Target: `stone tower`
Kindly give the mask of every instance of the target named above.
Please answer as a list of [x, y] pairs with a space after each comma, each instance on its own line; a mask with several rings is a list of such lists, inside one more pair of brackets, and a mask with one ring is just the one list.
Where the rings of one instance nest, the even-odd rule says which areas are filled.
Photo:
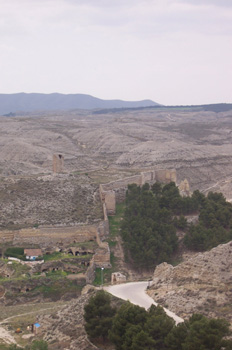
[[64, 164], [64, 158], [62, 154], [54, 154], [53, 157], [53, 172], [55, 173], [59, 173], [63, 172]]

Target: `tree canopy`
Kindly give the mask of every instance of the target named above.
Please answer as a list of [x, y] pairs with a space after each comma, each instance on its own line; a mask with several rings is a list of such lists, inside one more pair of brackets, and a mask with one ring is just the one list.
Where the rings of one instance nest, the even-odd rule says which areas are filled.
[[90, 339], [101, 338], [104, 342], [108, 337], [108, 332], [112, 325], [112, 319], [115, 313], [115, 309], [111, 307], [111, 300], [109, 295], [102, 290], [98, 291], [96, 295], [90, 298], [89, 303], [85, 305], [84, 310], [84, 318], [86, 322], [85, 325], [85, 329], [90, 338]]
[[[194, 191], [191, 197], [181, 197], [178, 187], [172, 182], [163, 186], [159, 183], [156, 183], [150, 187], [147, 183], [141, 187], [134, 184], [128, 186], [126, 197], [126, 206], [121, 226], [121, 234], [124, 244], [125, 258], [137, 267], [146, 268], [150, 268], [164, 261], [169, 263], [178, 246], [178, 240], [176, 234], [177, 229], [186, 231], [184, 242], [189, 249], [200, 251], [209, 249], [221, 243], [224, 243], [232, 239], [232, 205], [226, 201], [221, 193], [215, 193], [211, 192], [206, 196], [198, 191]], [[188, 214], [199, 214], [199, 222], [195, 225], [188, 225], [185, 216]]]
[[[148, 311], [141, 307], [132, 304], [127, 300], [117, 311], [111, 312], [107, 312], [105, 317], [111, 317], [111, 322], [107, 323], [108, 332], [106, 336], [104, 327], [104, 337], [108, 337], [110, 341], [114, 344], [116, 350], [223, 350], [232, 350], [232, 341], [224, 338], [230, 334], [229, 323], [223, 319], [211, 319], [199, 314], [195, 314], [187, 321], [176, 325], [173, 319], [166, 314], [162, 307], [152, 305]], [[84, 310], [88, 310], [90, 305], [91, 312], [88, 316], [88, 323], [92, 325], [91, 335], [88, 327], [86, 328], [91, 340], [99, 339], [99, 329], [98, 325], [102, 320], [102, 312], [98, 313], [98, 308], [93, 307], [93, 303], [98, 305], [99, 296], [98, 292], [96, 296], [91, 298]], [[109, 310], [109, 303], [110, 299], [106, 293], [101, 292], [101, 305], [100, 309], [102, 309], [105, 301], [106, 310]], [[98, 324], [95, 319], [99, 320]]]

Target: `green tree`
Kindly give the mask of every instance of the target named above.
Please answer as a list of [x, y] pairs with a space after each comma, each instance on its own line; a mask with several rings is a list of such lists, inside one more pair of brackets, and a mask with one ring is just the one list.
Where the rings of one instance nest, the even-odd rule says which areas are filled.
[[170, 350], [221, 350], [225, 346], [228, 350], [232, 346], [232, 342], [223, 340], [225, 336], [229, 335], [229, 324], [226, 320], [220, 319], [209, 319], [202, 315], [198, 314], [194, 314], [189, 320], [183, 323], [172, 329], [166, 339], [166, 344]]
[[[128, 186], [128, 189], [126, 197], [126, 207], [124, 217], [121, 226], [121, 233], [124, 244], [125, 258], [137, 267], [144, 268], [152, 268], [157, 264], [164, 261], [169, 261], [172, 254], [177, 247], [177, 239], [172, 212], [169, 208], [163, 207], [160, 203], [163, 198], [163, 193], [158, 197], [149, 190], [149, 185], [146, 184], [141, 188], [135, 185]], [[165, 195], [168, 196], [167, 192], [171, 192], [179, 193], [177, 188], [172, 183], [171, 187], [166, 185]]]
[[156, 350], [166, 350], [165, 338], [166, 338], [169, 333], [175, 325], [175, 323], [173, 319], [168, 316], [167, 315], [162, 307], [152, 305], [150, 309], [149, 309], [147, 321], [144, 328], [147, 333], [152, 340], [153, 338], [153, 349]]
[[[141, 331], [135, 334], [132, 341], [132, 345], [131, 350], [152, 350], [156, 349], [154, 339], [148, 335], [148, 333], [141, 330]], [[124, 349], [125, 350], [126, 350], [125, 346]]]
[[159, 196], [162, 192], [162, 187], [161, 183], [157, 182], [156, 182], [152, 185], [151, 189], [153, 193], [157, 196]]
[[133, 350], [133, 340], [136, 335], [141, 332], [147, 319], [148, 315], [145, 309], [140, 307], [136, 305], [131, 304], [130, 302], [125, 302], [120, 308], [114, 318], [113, 321], [111, 330], [109, 332], [109, 337], [111, 341], [115, 344], [117, 350], [129, 350], [129, 349]]
[[111, 329], [113, 317], [115, 313], [115, 309], [110, 306], [111, 299], [109, 295], [105, 292], [101, 290], [97, 292], [95, 296], [91, 297], [88, 304], [84, 308], [84, 318], [86, 322], [85, 327], [87, 333], [91, 339], [95, 339], [99, 338], [105, 341], [108, 337], [108, 331]]
[[48, 345], [46, 341], [42, 340], [34, 340], [31, 345], [31, 350], [48, 350]]

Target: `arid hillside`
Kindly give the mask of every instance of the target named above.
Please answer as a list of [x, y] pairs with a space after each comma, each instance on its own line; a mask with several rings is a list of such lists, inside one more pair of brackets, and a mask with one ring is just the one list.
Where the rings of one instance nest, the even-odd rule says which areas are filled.
[[[216, 112], [197, 109], [159, 109], [137, 109], [102, 111], [92, 111], [52, 112], [14, 117], [0, 117], [0, 193], [1, 201], [0, 210], [2, 227], [13, 222], [18, 223], [22, 220], [29, 224], [39, 223], [43, 224], [87, 222], [100, 217], [98, 204], [98, 184], [134, 174], [147, 169], [156, 168], [177, 168], [178, 183], [186, 177], [189, 181], [191, 190], [198, 189], [205, 191], [210, 189], [220, 191], [230, 200], [232, 195], [232, 111]], [[64, 155], [64, 174], [54, 176], [52, 172], [52, 159], [54, 152]]]
[[223, 317], [232, 323], [232, 311], [231, 307], [232, 289], [232, 279], [231, 275], [232, 261], [232, 242], [220, 245], [207, 252], [197, 254], [175, 267], [166, 263], [162, 263], [156, 267], [153, 277], [153, 281], [149, 293], [155, 300], [163, 306], [167, 307], [181, 317], [185, 318], [190, 316], [194, 313], [201, 313], [209, 317]]
[[3, 178], [0, 182], [0, 229], [16, 229], [26, 227], [36, 227], [39, 225], [74, 225], [80, 223], [92, 223], [102, 219], [102, 208], [99, 197], [98, 186], [93, 184], [87, 176], [72, 174], [58, 174], [54, 176], [50, 175], [39, 176], [9, 177]]

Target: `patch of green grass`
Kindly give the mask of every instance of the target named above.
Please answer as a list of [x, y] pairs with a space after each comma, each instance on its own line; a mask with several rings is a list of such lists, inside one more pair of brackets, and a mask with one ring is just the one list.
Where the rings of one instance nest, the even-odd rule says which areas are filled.
[[33, 288], [33, 292], [38, 292], [42, 293], [45, 298], [50, 298], [54, 301], [58, 300], [62, 297], [61, 296], [68, 292], [70, 293], [73, 292], [80, 292], [84, 284], [85, 283], [77, 285], [75, 281], [71, 281], [67, 279], [58, 279], [60, 280], [55, 280], [52, 284], [48, 285], [43, 285], [37, 286], [34, 290]]
[[120, 203], [116, 205], [116, 212], [115, 216], [109, 216], [109, 221], [110, 233], [110, 237], [114, 237], [119, 234], [120, 230], [120, 226], [122, 218], [124, 213], [125, 207], [125, 203]]
[[101, 285], [102, 281], [101, 283], [101, 268], [96, 268], [95, 273], [95, 278], [93, 282], [93, 285], [97, 286]]
[[9, 350], [9, 345], [7, 345], [4, 343], [0, 343], [0, 350]]
[[60, 252], [54, 252], [51, 254], [47, 254], [43, 256], [45, 257], [43, 257], [45, 262], [48, 261], [57, 260], [61, 260], [64, 256], [64, 254]]
[[117, 241], [108, 240], [109, 246], [110, 247], [115, 247], [117, 245]]
[[79, 260], [88, 259], [92, 257], [92, 255], [81, 255], [75, 256], [71, 254], [68, 254], [60, 252], [55, 252], [51, 254], [48, 254], [44, 255], [44, 260], [45, 262], [50, 261], [60, 260], [67, 259], [75, 259]]
[[171, 263], [174, 267], [178, 265], [183, 262], [183, 260], [180, 256], [179, 258], [177, 258], [173, 260], [171, 260], [170, 265]]
[[23, 274], [27, 274], [28, 273], [30, 269], [27, 265], [23, 265], [20, 263], [16, 262], [12, 262], [12, 265], [11, 265], [14, 270], [14, 276], [12, 277], [19, 277], [23, 275]]
[[46, 273], [46, 277], [65, 277], [72, 272], [60, 271], [62, 270], [58, 270], [56, 271], [50, 271]]
[[103, 277], [103, 284], [108, 283], [111, 281], [111, 274], [116, 271], [117, 263], [117, 259], [114, 255], [112, 252], [110, 256], [110, 261], [112, 266], [113, 267], [108, 269], [106, 268], [102, 271], [101, 272], [101, 268], [96, 268], [95, 273], [95, 279], [93, 283], [96, 286], [100, 286], [102, 283], [102, 275]]

